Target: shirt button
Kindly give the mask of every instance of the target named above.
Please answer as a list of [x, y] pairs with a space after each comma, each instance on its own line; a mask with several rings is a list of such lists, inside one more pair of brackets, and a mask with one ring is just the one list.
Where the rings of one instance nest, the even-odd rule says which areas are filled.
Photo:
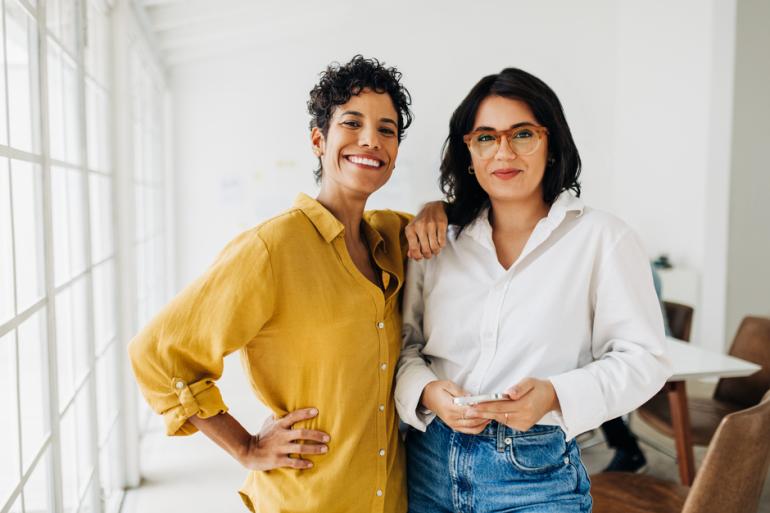
[[376, 492], [376, 495], [379, 497], [381, 497], [383, 494], [382, 490], [380, 489], [379, 488]]
[[382, 329], [383, 329], [385, 325], [384, 322], [381, 321], [377, 323], [377, 328]]
[[183, 389], [185, 387], [185, 383], [182, 381], [177, 381], [175, 385], [175, 387], [179, 390]]
[[379, 411], [382, 412], [385, 410], [385, 406], [384, 404], [380, 404], [379, 407]]
[[379, 455], [382, 456], [386, 455], [385, 454], [385, 450], [384, 449], [380, 449], [379, 451]]
[[569, 457], [564, 457], [564, 463], [565, 465], [570, 463], [570, 461]]
[[382, 363], [380, 366], [381, 370], [384, 371], [387, 369], [387, 365], [386, 363]]
[[511, 445], [512, 441], [513, 440], [509, 437], [507, 437], [504, 439], [504, 443], [507, 445]]

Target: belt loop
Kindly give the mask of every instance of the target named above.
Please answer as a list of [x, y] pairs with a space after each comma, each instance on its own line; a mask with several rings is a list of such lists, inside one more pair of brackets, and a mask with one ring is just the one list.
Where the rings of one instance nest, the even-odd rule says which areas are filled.
[[506, 426], [498, 422], [494, 421], [497, 426], [497, 451], [501, 453], [505, 451], [505, 444], [504, 442], [506, 434]]

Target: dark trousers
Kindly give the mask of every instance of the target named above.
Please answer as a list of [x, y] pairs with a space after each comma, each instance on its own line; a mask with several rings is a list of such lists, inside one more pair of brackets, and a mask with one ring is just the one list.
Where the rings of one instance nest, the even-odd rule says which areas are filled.
[[607, 421], [600, 426], [609, 446], [615, 449], [631, 451], [635, 451], [639, 450], [635, 437], [631, 432], [622, 417], [620, 417]]

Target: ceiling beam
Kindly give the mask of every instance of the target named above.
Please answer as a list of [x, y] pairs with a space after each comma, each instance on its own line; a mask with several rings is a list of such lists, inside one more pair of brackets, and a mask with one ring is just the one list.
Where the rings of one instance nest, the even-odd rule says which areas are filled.
[[204, 24], [211, 20], [222, 18], [246, 16], [252, 17], [260, 11], [260, 3], [248, 0], [217, 0], [213, 2], [209, 0], [187, 0], [182, 3], [154, 7], [146, 9], [147, 15], [155, 31], [161, 32], [192, 24]]
[[175, 4], [182, 3], [188, 0], [140, 0], [141, 4], [145, 7], [149, 7], [163, 5]]

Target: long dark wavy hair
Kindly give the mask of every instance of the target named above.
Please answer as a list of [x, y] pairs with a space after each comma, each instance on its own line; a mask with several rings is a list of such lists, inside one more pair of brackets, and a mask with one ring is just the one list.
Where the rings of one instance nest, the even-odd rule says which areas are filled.
[[[365, 58], [360, 54], [354, 56], [347, 64], [332, 63], [320, 75], [320, 79], [310, 92], [307, 108], [311, 117], [310, 128], [318, 127], [325, 138], [328, 134], [329, 123], [337, 106], [347, 103], [352, 96], [360, 94], [365, 88], [378, 93], [386, 93], [390, 96], [398, 117], [398, 139], [400, 143], [413, 119], [413, 115], [409, 107], [411, 103], [410, 93], [401, 82], [402, 73], [394, 67], [388, 67], [375, 58]], [[316, 181], [320, 183], [322, 172], [320, 157], [319, 166], [314, 172]]]
[[479, 184], [475, 176], [467, 171], [472, 162], [469, 150], [463, 139], [464, 135], [472, 131], [479, 106], [484, 99], [490, 96], [498, 96], [521, 101], [529, 106], [539, 124], [548, 128], [548, 160], [542, 183], [543, 200], [550, 206], [564, 190], [573, 190], [578, 197], [581, 191], [579, 180], [581, 161], [559, 99], [550, 87], [537, 77], [517, 68], [506, 68], [499, 73], [484, 77], [475, 85], [454, 112], [449, 122], [449, 134], [442, 148], [440, 184], [448, 203], [447, 213], [450, 223], [458, 226], [460, 231], [475, 219], [483, 208], [489, 205], [489, 197]]

